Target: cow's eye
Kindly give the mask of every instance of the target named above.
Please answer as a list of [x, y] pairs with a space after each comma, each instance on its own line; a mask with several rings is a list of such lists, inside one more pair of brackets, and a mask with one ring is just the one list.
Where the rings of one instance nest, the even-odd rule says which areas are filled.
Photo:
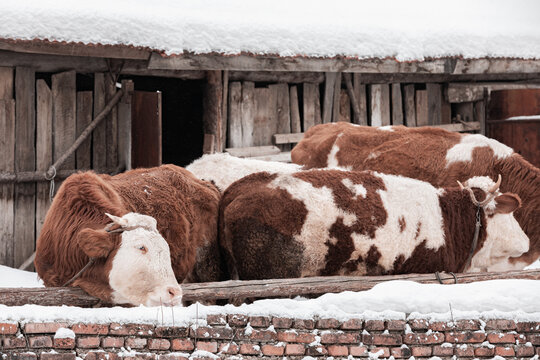
[[141, 246], [138, 247], [138, 248], [141, 252], [145, 253], [147, 252], [147, 248], [143, 245]]

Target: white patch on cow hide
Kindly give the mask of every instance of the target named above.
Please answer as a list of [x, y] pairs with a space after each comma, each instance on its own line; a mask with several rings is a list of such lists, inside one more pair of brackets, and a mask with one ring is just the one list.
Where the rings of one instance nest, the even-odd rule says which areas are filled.
[[277, 188], [285, 190], [290, 194], [292, 198], [301, 201], [306, 207], [307, 211], [307, 215], [300, 233], [294, 236], [295, 240], [304, 245], [305, 249], [301, 276], [316, 276], [319, 269], [325, 268], [325, 260], [328, 249], [324, 242], [330, 238], [329, 231], [332, 225], [336, 222], [338, 218], [342, 218], [345, 225], [350, 227], [357, 219], [356, 215], [338, 208], [334, 200], [333, 191], [329, 188], [325, 186], [318, 188], [309, 183], [288, 174], [282, 174], [272, 181], [268, 186], [273, 189]]
[[[474, 188], [478, 188], [486, 192], [491, 188], [492, 188], [495, 183], [490, 177], [482, 176], [476, 176], [466, 180], [463, 184], [464, 186]], [[495, 210], [496, 206], [495, 199], [485, 205], [485, 209], [489, 211]], [[501, 195], [500, 191], [496, 191], [496, 195]]]
[[[381, 255], [378, 263], [386, 270], [391, 270], [397, 257], [403, 255], [406, 259], [410, 257], [416, 247], [426, 239], [426, 248], [436, 250], [445, 244], [445, 237], [443, 227], [443, 218], [438, 196], [444, 193], [444, 189], [437, 189], [426, 182], [399, 176], [376, 173], [383, 181], [387, 190], [378, 190], [381, 199], [388, 216], [386, 224], [376, 230], [374, 238], [361, 234], [356, 233], [352, 235], [355, 247], [351, 260], [366, 255], [372, 245], [376, 246]], [[404, 219], [406, 225], [402, 232], [400, 226], [400, 218]], [[420, 224], [419, 234], [416, 238], [417, 225]]]
[[263, 171], [271, 173], [293, 173], [301, 170], [301, 166], [296, 164], [260, 160], [235, 157], [226, 153], [216, 153], [202, 156], [186, 167], [186, 169], [194, 174], [197, 178], [208, 181], [213, 181], [222, 192], [234, 182], [248, 175]]
[[475, 148], [482, 147], [488, 147], [492, 149], [496, 158], [501, 159], [507, 158], [513, 154], [513, 149], [493, 139], [491, 139], [479, 134], [467, 134], [462, 136], [461, 141], [448, 150], [446, 157], [447, 167], [454, 162], [472, 162], [472, 153]]
[[384, 131], [394, 132], [394, 130], [393, 126], [389, 125], [385, 126], [381, 126], [377, 127], [377, 130]]
[[352, 166], [341, 166], [337, 158], [337, 153], [338, 153], [340, 149], [338, 143], [340, 137], [344, 135], [341, 132], [336, 138], [336, 139], [329, 153], [327, 160], [327, 168], [337, 169], [339, 170], [350, 171], [352, 170]]
[[342, 180], [343, 185], [349, 189], [354, 194], [353, 199], [355, 200], [360, 196], [364, 198], [366, 198], [367, 192], [366, 188], [361, 184], [354, 184], [351, 179], [346, 178]]

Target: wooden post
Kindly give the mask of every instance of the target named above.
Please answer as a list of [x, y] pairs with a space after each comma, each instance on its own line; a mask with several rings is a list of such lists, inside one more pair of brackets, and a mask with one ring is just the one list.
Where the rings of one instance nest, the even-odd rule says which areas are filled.
[[222, 103], [222, 115], [221, 117], [222, 121], [221, 126], [221, 130], [219, 142], [222, 145], [216, 150], [219, 152], [223, 152], [226, 146], [227, 139], [228, 117], [228, 100], [229, 78], [229, 70], [223, 70], [223, 81], [222, 90], [223, 94]]
[[357, 119], [361, 118], [360, 117], [360, 108], [354, 89], [352, 82], [351, 75], [350, 73], [347, 73], [343, 74], [346, 86], [347, 93], [351, 103], [353, 111], [353, 118], [355, 123], [357, 123]]
[[475, 121], [479, 122], [481, 127], [480, 132], [481, 134], [485, 134], [485, 106], [484, 101], [476, 101], [478, 102], [474, 102], [474, 121]]
[[416, 126], [426, 126], [429, 124], [428, 117], [428, 98], [426, 90], [416, 90]]
[[[117, 108], [115, 105], [109, 113], [104, 121], [106, 124], [106, 168], [116, 168], [118, 165], [118, 115]], [[108, 104], [117, 92], [116, 84], [110, 73], [105, 78], [105, 103]]]
[[246, 82], [248, 81], [242, 83], [242, 92], [241, 113], [242, 135], [242, 147], [248, 147], [253, 145], [254, 120], [255, 110], [254, 94], [255, 92], [255, 84], [252, 82]]
[[449, 124], [452, 122], [451, 115], [451, 105], [448, 101], [448, 97], [446, 95], [447, 89], [447, 85], [446, 83], [443, 87], [441, 95], [441, 124]]
[[229, 105], [228, 128], [228, 141], [227, 146], [230, 148], [241, 147], [243, 146], [242, 131], [242, 84], [239, 82], [231, 82], [229, 88]]
[[367, 104], [366, 89], [366, 85], [362, 83], [361, 79], [361, 75], [355, 73], [353, 79], [354, 92], [358, 103], [359, 115], [354, 117], [354, 123], [364, 126], [368, 124], [367, 119], [368, 118], [367, 113]]
[[338, 122], [339, 120], [340, 101], [341, 93], [341, 86], [342, 78], [341, 73], [336, 73], [336, 79], [334, 85], [333, 101], [332, 108], [332, 122]]
[[427, 83], [426, 85], [428, 108], [428, 112], [427, 116], [429, 125], [440, 125], [442, 122], [442, 97], [441, 84]]
[[[269, 87], [276, 95], [276, 115], [277, 117], [276, 132], [280, 134], [287, 134], [291, 132], [290, 105], [289, 89], [288, 84], [280, 83], [281, 84], [270, 85]], [[285, 150], [289, 150], [290, 146], [285, 145], [281, 145], [279, 149]]]
[[390, 125], [390, 101], [389, 84], [372, 84], [371, 87], [371, 126], [383, 126]]
[[339, 116], [338, 121], [349, 122], [351, 122], [351, 111], [350, 113], [351, 106], [349, 97], [346, 89], [341, 89], [340, 95], [339, 112]]
[[[37, 88], [36, 117], [37, 124], [36, 143], [36, 170], [46, 172], [53, 162], [53, 109], [52, 92], [45, 80], [39, 79], [36, 84]], [[40, 232], [47, 212], [51, 204], [50, 193], [50, 182], [39, 182], [37, 186], [36, 211], [36, 237], [39, 237]], [[88, 154], [88, 162], [90, 159], [90, 154]], [[90, 148], [86, 149], [89, 153]], [[90, 118], [91, 116], [91, 108], [90, 110]]]
[[213, 147], [214, 151], [222, 148], [221, 139], [222, 115], [223, 88], [221, 71], [207, 71], [207, 81], [204, 92], [203, 105], [203, 134], [214, 134], [214, 143]]
[[118, 109], [118, 132], [119, 136], [118, 141], [118, 165], [124, 168], [124, 170], [131, 170], [131, 164], [132, 138], [131, 130], [132, 114], [132, 99], [134, 91], [134, 84], [132, 80], [122, 80], [123, 97], [117, 105]]
[[[77, 92], [76, 121], [76, 137], [78, 137], [90, 123], [92, 120], [93, 100], [91, 91]], [[83, 142], [76, 151], [76, 169], [91, 169], [91, 138], [89, 138]]]
[[[4, 67], [0, 67], [0, 135], [0, 150], [1, 154], [0, 159], [0, 171], [15, 172], [15, 103], [13, 99], [13, 85], [14, 75], [13, 68]], [[14, 266], [14, 188], [15, 184], [4, 184], [0, 186], [0, 229], [0, 264], [6, 265], [12, 267]]]
[[404, 86], [404, 99], [405, 99], [404, 103], [405, 113], [405, 124], [410, 127], [417, 127], [416, 115], [416, 111], [415, 88], [415, 84], [409, 84]]
[[[106, 148], [107, 125], [106, 124], [107, 119], [105, 119], [95, 128], [92, 134], [92, 147], [93, 155], [92, 168], [97, 172], [101, 171], [107, 167]], [[93, 103], [94, 109], [94, 114], [98, 114], [102, 111], [106, 104], [105, 97], [105, 75], [102, 73], [94, 73], [94, 99]]]
[[297, 86], [291, 86], [290, 91], [290, 98], [291, 120], [291, 133], [300, 133], [302, 132], [300, 116], [299, 112], [298, 95], [297, 90]]
[[[15, 131], [16, 135], [15, 148], [15, 172], [26, 171], [35, 171], [36, 164], [35, 145], [35, 130], [36, 126], [35, 105], [35, 73], [33, 69], [22, 67], [17, 67], [15, 74], [15, 97], [16, 101], [15, 108], [16, 112]], [[14, 266], [18, 267], [33, 253], [35, 246], [35, 198], [36, 186], [34, 182], [27, 184], [17, 184], [15, 187], [15, 206], [14, 239]]]
[[277, 93], [275, 88], [256, 88], [254, 91], [254, 98], [255, 108], [253, 122], [253, 136], [252, 145], [256, 146], [271, 145], [272, 143], [272, 136], [277, 132]]
[[337, 76], [337, 73], [333, 73], [327, 72], [325, 75], [325, 87], [323, 104], [323, 108], [322, 123], [330, 123], [332, 120], [332, 110], [335, 84]]
[[303, 117], [304, 131], [306, 131], [313, 126], [317, 124], [316, 115], [316, 108], [315, 104], [317, 99], [316, 91], [318, 90], [318, 84], [304, 83], [303, 86]]
[[392, 125], [404, 125], [403, 112], [403, 105], [401, 89], [401, 83], [392, 83], [391, 86], [392, 92], [391, 90], [392, 96]]

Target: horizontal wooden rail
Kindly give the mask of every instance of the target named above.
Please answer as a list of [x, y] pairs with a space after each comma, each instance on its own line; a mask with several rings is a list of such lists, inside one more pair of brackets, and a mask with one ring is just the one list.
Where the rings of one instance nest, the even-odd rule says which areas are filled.
[[[405, 275], [373, 276], [356, 277], [350, 276], [320, 277], [238, 281], [183, 284], [182, 288], [184, 293], [183, 299], [190, 302], [238, 298], [252, 298], [285, 297], [301, 295], [318, 295], [326, 293], [337, 293], [345, 291], [365, 291], [382, 282], [396, 280], [406, 280], [429, 284], [438, 284], [435, 274], [403, 274]], [[0, 304], [11, 306], [19, 306], [27, 304], [35, 304], [47, 306], [62, 305], [85, 307], [99, 306], [99, 300], [87, 294], [79, 288], [0, 288]], [[464, 273], [456, 274], [458, 283], [462, 284], [488, 280], [505, 279], [525, 279], [540, 280], [540, 269], [535, 270], [483, 273]], [[454, 279], [451, 274], [441, 273], [440, 278], [444, 284], [454, 284]]]
[[[0, 183], [14, 183], [37, 182], [47, 182], [51, 179], [47, 179], [45, 171], [37, 172], [20, 172], [16, 173], [6, 172], [0, 172]], [[112, 174], [116, 174], [123, 171], [125, 167], [121, 166], [116, 168], [100, 169], [96, 170], [92, 169], [61, 170], [58, 171], [55, 177], [55, 180], [61, 180], [65, 179], [71, 175], [83, 171], [87, 171], [91, 170], [97, 173]]]

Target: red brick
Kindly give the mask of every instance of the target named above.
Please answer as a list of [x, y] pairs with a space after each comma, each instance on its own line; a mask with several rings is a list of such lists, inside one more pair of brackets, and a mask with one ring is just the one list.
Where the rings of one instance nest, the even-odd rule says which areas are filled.
[[24, 327], [24, 332], [27, 334], [38, 334], [53, 333], [53, 334], [60, 328], [67, 327], [69, 326], [65, 323], [27, 323]]
[[356, 333], [329, 332], [321, 333], [321, 343], [326, 344], [349, 344], [356, 343], [360, 342], [360, 334]]
[[189, 357], [186, 353], [186, 356], [180, 354], [176, 354], [173, 353], [169, 354], [162, 354], [158, 355], [158, 360], [189, 360]]
[[296, 319], [295, 318], [293, 327], [296, 329], [302, 329], [313, 330], [315, 327], [315, 321], [310, 319]]
[[157, 326], [154, 331], [154, 332], [157, 337], [176, 338], [183, 337], [187, 337], [189, 332], [188, 328], [184, 327], [168, 326]]
[[148, 340], [148, 345], [147, 345], [150, 350], [167, 350], [169, 349], [171, 345], [170, 341], [166, 339], [152, 338]]
[[18, 329], [18, 325], [15, 323], [0, 323], [0, 334], [5, 335], [13, 335], [17, 333]]
[[27, 346], [25, 337], [4, 337], [3, 340], [3, 346], [5, 349], [24, 348]]
[[446, 334], [446, 342], [455, 343], [480, 343], [486, 340], [486, 334], [483, 332], [451, 332]]
[[409, 324], [412, 330], [424, 330], [429, 328], [429, 322], [425, 319], [411, 319], [413, 320], [409, 320]]
[[432, 347], [426, 346], [422, 346], [418, 347], [413, 347], [411, 348], [412, 356], [417, 357], [426, 357], [431, 356], [432, 352]]
[[354, 357], [363, 357], [368, 356], [368, 348], [365, 346], [358, 345], [356, 346], [349, 346], [349, 354]]
[[76, 340], [78, 349], [79, 348], [85, 349], [88, 348], [98, 348], [100, 345], [100, 338], [96, 336], [92, 336], [90, 337], [78, 337]]
[[316, 336], [312, 333], [298, 333], [297, 337], [296, 338], [296, 342], [300, 343], [304, 343], [307, 344], [312, 343], [316, 340]]
[[226, 318], [228, 318], [228, 322], [230, 326], [235, 326], [239, 327], [246, 326], [249, 318], [247, 316], [239, 314], [231, 314]]
[[390, 356], [390, 349], [385, 347], [385, 348], [380, 347], [376, 347], [371, 349], [370, 348], [368, 356], [373, 357], [378, 354], [378, 358], [386, 358]]
[[234, 333], [233, 329], [230, 327], [200, 327], [195, 330], [190, 328], [190, 333], [192, 337], [204, 339], [229, 339], [229, 340], [233, 337]]
[[504, 357], [515, 356], [515, 352], [513, 348], [514, 347], [501, 347], [497, 346], [496, 348], [495, 346], [495, 355]]
[[521, 333], [524, 332], [536, 332], [540, 331], [540, 322], [518, 322], [516, 325], [517, 331]]
[[252, 340], [257, 341], [276, 341], [277, 339], [277, 333], [273, 331], [267, 330], [253, 330], [250, 336], [248, 337]]
[[319, 319], [316, 324], [316, 328], [319, 329], [334, 329], [339, 327], [340, 323], [337, 319], [329, 318], [325, 319]]
[[278, 317], [274, 317], [272, 320], [272, 323], [275, 328], [291, 328], [293, 321], [293, 319], [287, 318]]
[[444, 333], [433, 332], [429, 334], [425, 333], [408, 333], [403, 336], [403, 343], [408, 344], [420, 345], [435, 344], [440, 344], [444, 342], [445, 338]]
[[195, 347], [192, 341], [188, 339], [173, 339], [172, 342], [171, 346], [172, 350], [177, 351], [190, 351], [194, 350]]
[[463, 346], [457, 346], [455, 349], [455, 354], [458, 358], [461, 357], [473, 357], [474, 355], [474, 348], [470, 345], [467, 345]]
[[487, 341], [491, 343], [492, 344], [509, 343], [514, 344], [516, 339], [516, 338], [515, 334], [511, 334], [505, 333], [507, 334], [501, 333], [491, 333], [487, 335]]
[[125, 339], [125, 346], [130, 348], [133, 349], [141, 349], [145, 348], [148, 342], [148, 340], [144, 338], [129, 338]]
[[495, 349], [493, 346], [492, 348], [488, 347], [483, 347], [483, 346], [474, 349], [474, 355], [480, 357], [493, 357], [495, 353]]
[[34, 353], [30, 352], [27, 352], [23, 353], [12, 353], [10, 358], [8, 354], [7, 360], [37, 360], [37, 355]]
[[53, 352], [55, 353], [41, 353], [40, 358], [40, 360], [75, 360], [76, 358], [76, 354], [74, 353], [59, 353]]
[[381, 331], [385, 330], [385, 328], [384, 321], [380, 320], [366, 320], [364, 324], [364, 328], [368, 331]]
[[124, 346], [124, 338], [120, 337], [106, 337], [102, 339], [101, 340], [101, 347], [110, 348], [119, 348]]
[[97, 351], [92, 351], [87, 354], [84, 359], [85, 360], [116, 360], [118, 359], [118, 355], [114, 353], [110, 352], [104, 352], [101, 350]]
[[260, 349], [261, 348], [257, 345], [245, 343], [240, 345], [240, 353], [244, 355], [257, 355], [261, 354]]
[[53, 345], [52, 337], [50, 336], [34, 336], [28, 338], [29, 347], [32, 348], [51, 348]]
[[216, 353], [218, 348], [218, 346], [217, 342], [214, 341], [210, 342], [202, 341], [198, 341], [196, 344], [196, 348], [197, 350], [201, 350], [213, 353]]
[[433, 331], [437, 331], [442, 332], [450, 330], [454, 330], [454, 328], [453, 324], [443, 321], [439, 321], [430, 323], [428, 328]]
[[534, 347], [530, 346], [516, 346], [516, 356], [519, 357], [531, 357], [535, 355]]
[[207, 315], [207, 319], [206, 320], [208, 325], [223, 325], [227, 324], [227, 319], [225, 315], [219, 314], [210, 314], [212, 315]]
[[238, 354], [239, 350], [239, 346], [235, 343], [234, 342], [230, 343], [231, 342], [227, 343], [221, 344], [219, 346], [219, 353], [232, 355], [237, 354]]
[[253, 317], [249, 317], [249, 322], [252, 327], [260, 327], [267, 328], [270, 326], [271, 322], [271, 321], [270, 317], [264, 316], [251, 316]]
[[306, 352], [305, 355], [314, 357], [321, 356], [326, 356], [328, 353], [327, 348], [321, 345], [316, 345], [314, 346], [310, 346], [306, 348]]
[[540, 345], [540, 335], [528, 335], [527, 337], [528, 341], [529, 341], [534, 345]]
[[406, 321], [402, 320], [390, 320], [387, 322], [387, 326], [386, 326], [389, 331], [403, 331], [405, 328]]
[[437, 345], [433, 347], [433, 356], [452, 356], [454, 353], [454, 346], [445, 346]]
[[369, 335], [365, 334], [363, 337], [363, 343], [370, 345], [384, 345], [389, 346], [394, 345], [402, 345], [402, 339], [401, 335], [397, 334], [379, 334]]
[[285, 350], [285, 354], [288, 355], [304, 355], [306, 350], [303, 344], [287, 344]]
[[453, 327], [453, 330], [458, 331], [474, 331], [479, 330], [481, 329], [481, 325], [480, 321], [476, 320], [459, 320], [457, 321], [456, 321]]
[[516, 330], [517, 327], [515, 321], [511, 320], [507, 320], [498, 319], [494, 320], [489, 320], [486, 322], [485, 329], [488, 330]]
[[329, 346], [328, 347], [328, 354], [331, 356], [347, 356], [349, 355], [348, 348], [347, 346], [339, 345], [331, 345]]
[[289, 331], [278, 331], [277, 334], [277, 339], [278, 341], [287, 342], [296, 342], [297, 337], [298, 333], [296, 331], [292, 330], [287, 330]]
[[72, 326], [71, 325], [71, 329], [77, 335], [81, 334], [88, 335], [107, 335], [109, 329], [108, 325], [102, 324], [87, 324], [79, 323]]
[[281, 356], [283, 355], [285, 350], [285, 346], [279, 346], [266, 344], [261, 347], [261, 348], [263, 355], [272, 356]]
[[127, 336], [125, 335], [136, 336], [149, 336], [154, 334], [155, 329], [154, 325], [144, 324], [125, 324], [111, 323], [109, 330], [109, 335], [122, 335]]
[[358, 330], [362, 329], [363, 325], [363, 320], [359, 319], [349, 319], [341, 324], [340, 328], [344, 330]]
[[73, 338], [54, 338], [53, 341], [54, 348], [61, 349], [74, 349], [75, 347], [75, 339]]
[[412, 352], [410, 348], [406, 347], [399, 347], [395, 348], [391, 348], [391, 356], [393, 356], [395, 358], [410, 358], [412, 354]]

